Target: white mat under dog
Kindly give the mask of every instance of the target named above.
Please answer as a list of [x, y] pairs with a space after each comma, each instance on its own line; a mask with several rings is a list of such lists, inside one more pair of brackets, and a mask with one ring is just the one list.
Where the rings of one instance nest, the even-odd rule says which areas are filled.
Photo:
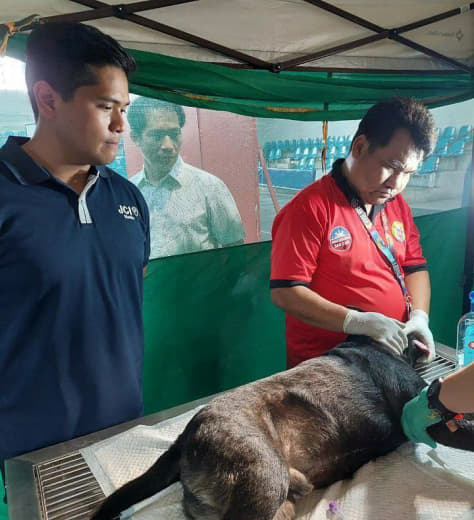
[[[358, 470], [353, 477], [316, 491], [301, 500], [298, 505], [298, 520], [474, 520], [474, 453], [439, 446], [435, 451], [424, 445], [406, 443], [396, 451], [369, 463]], [[81, 450], [83, 456], [106, 495], [149, 468], [160, 454], [166, 450], [199, 408], [153, 426], [138, 426]], [[130, 511], [134, 520], [186, 520], [181, 504], [182, 490], [180, 483], [175, 483]]]

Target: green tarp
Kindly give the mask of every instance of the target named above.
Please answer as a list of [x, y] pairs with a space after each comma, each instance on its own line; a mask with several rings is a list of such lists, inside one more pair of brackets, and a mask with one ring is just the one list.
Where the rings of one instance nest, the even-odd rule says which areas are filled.
[[[430, 108], [474, 98], [474, 77], [466, 73], [409, 75], [405, 74], [388, 74], [301, 72], [287, 72], [275, 73], [259, 70], [232, 69], [224, 66], [176, 58], [140, 51], [131, 51], [138, 63], [137, 72], [132, 75], [130, 89], [133, 93], [168, 100], [179, 104], [217, 110], [222, 110], [257, 117], [283, 118], [299, 120], [349, 120], [360, 119], [371, 105], [381, 99], [393, 96], [412, 96], [425, 101]], [[18, 34], [11, 38], [7, 50], [8, 55], [24, 60], [26, 34]]]

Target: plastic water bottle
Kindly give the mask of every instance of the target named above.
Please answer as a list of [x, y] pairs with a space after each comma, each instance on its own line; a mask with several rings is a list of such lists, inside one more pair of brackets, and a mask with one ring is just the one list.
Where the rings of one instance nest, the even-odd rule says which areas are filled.
[[466, 366], [474, 361], [474, 291], [469, 292], [470, 304], [470, 312], [469, 312], [462, 316], [458, 323], [457, 331], [456, 364], [456, 368], [460, 368]]

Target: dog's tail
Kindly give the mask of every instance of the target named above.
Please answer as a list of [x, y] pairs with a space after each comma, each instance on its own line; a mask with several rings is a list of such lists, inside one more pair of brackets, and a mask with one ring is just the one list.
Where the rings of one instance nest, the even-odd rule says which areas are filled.
[[176, 442], [164, 453], [157, 460], [145, 473], [124, 485], [107, 498], [99, 507], [92, 516], [90, 520], [115, 520], [119, 518], [120, 513], [135, 504], [150, 497], [175, 482], [179, 480], [179, 463], [181, 452], [181, 448], [180, 437]]

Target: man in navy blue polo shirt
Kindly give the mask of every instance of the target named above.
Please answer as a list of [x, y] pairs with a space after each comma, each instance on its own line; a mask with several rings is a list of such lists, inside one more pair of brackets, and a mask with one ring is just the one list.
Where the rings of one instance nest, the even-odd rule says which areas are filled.
[[129, 102], [128, 75], [135, 67], [134, 59], [114, 40], [92, 27], [69, 23], [41, 25], [31, 33], [27, 44], [26, 81], [37, 125], [33, 139], [10, 137], [0, 153], [0, 460], [136, 418], [142, 413], [142, 362], [143, 358], [142, 293], [143, 272], [149, 257], [149, 219], [145, 202], [137, 187], [103, 165], [113, 162], [125, 124], [124, 115]]

